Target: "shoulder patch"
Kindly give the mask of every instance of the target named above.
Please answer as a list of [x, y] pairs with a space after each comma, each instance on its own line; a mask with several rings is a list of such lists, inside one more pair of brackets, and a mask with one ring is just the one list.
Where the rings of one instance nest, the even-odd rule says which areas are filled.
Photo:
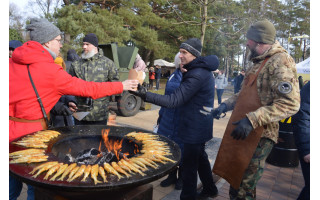
[[278, 86], [278, 91], [282, 94], [289, 94], [292, 90], [292, 86], [290, 82], [280, 82]]

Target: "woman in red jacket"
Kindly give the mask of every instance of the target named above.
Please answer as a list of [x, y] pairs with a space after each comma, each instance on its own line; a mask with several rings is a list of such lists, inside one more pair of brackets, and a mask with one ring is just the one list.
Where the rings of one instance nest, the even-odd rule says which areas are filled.
[[[28, 74], [30, 73], [35, 86], [43, 104], [44, 112], [48, 114], [62, 95], [70, 95], [88, 97], [95, 99], [121, 93], [125, 90], [131, 90], [137, 87], [138, 80], [127, 80], [123, 82], [88, 82], [71, 76], [58, 65], [53, 62], [60, 51], [61, 46], [61, 33], [59, 29], [45, 19], [31, 19], [30, 24], [26, 27], [30, 32], [31, 41], [26, 42], [23, 46], [16, 48], [9, 62], [9, 142], [30, 133], [45, 129], [44, 116]], [[11, 199], [15, 199], [20, 195], [22, 183], [10, 176], [9, 194]], [[28, 199], [32, 199], [29, 195], [28, 190]], [[34, 196], [31, 191], [30, 196]]]

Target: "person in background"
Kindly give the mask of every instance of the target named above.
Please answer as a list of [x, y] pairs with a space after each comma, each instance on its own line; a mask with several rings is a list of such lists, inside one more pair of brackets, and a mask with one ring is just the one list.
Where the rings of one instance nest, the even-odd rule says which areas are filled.
[[265, 161], [278, 139], [279, 125], [279, 121], [287, 118], [293, 115], [299, 110], [300, 102], [298, 79], [294, 60], [276, 39], [276, 31], [274, 26], [269, 20], [263, 20], [252, 24], [246, 34], [247, 40], [247, 46], [250, 51], [250, 59], [254, 65], [246, 71], [242, 86], [240, 92], [234, 95], [222, 103], [218, 108], [213, 111], [214, 118], [219, 119], [221, 114], [230, 110], [233, 110], [224, 134], [214, 166], [213, 172], [226, 180], [230, 183], [229, 195], [231, 199], [256, 199], [256, 185], [263, 173]]
[[227, 87], [228, 83], [227, 79], [224, 74], [224, 71], [222, 70], [221, 69], [218, 73], [217, 77], [215, 79], [215, 87], [217, 92], [218, 104], [219, 105], [220, 105], [222, 101], [222, 97], [224, 90], [225, 87]]
[[[61, 44], [61, 34], [60, 30], [46, 19], [42, 18], [32, 18], [26, 28], [30, 33], [30, 37], [31, 41], [26, 42], [20, 47], [15, 49], [9, 62], [9, 143], [31, 133], [42, 130], [47, 129], [48, 125], [47, 115], [62, 95], [88, 96], [95, 99], [115, 94], [119, 94], [126, 90], [135, 90], [138, 84], [138, 80], [128, 80], [121, 82], [100, 82], [102, 83], [87, 82], [71, 76], [58, 65], [54, 63], [54, 60], [60, 52]], [[20, 195], [22, 188], [22, 182], [9, 175], [9, 200], [16, 200]], [[34, 200], [34, 193], [33, 188], [28, 185], [28, 200]], [[38, 99], [30, 80], [32, 79], [39, 95]], [[43, 104], [38, 103], [40, 98]]]
[[304, 86], [303, 86], [300, 92], [301, 102], [300, 108], [297, 114], [295, 114], [292, 118], [293, 129], [293, 133], [295, 138], [295, 143], [297, 147], [299, 155], [301, 168], [305, 183], [305, 185], [298, 197], [297, 200], [305, 200], [310, 199], [310, 81]]
[[[183, 143], [178, 136], [179, 123], [180, 107], [172, 108], [161, 107], [159, 111], [159, 116], [157, 121], [158, 129], [157, 133], [169, 138], [178, 144], [183, 154]], [[173, 93], [180, 85], [182, 78], [182, 73], [181, 69], [184, 67], [181, 65], [181, 61], [179, 57], [180, 53], [177, 53], [174, 62], [176, 69], [171, 75], [168, 80], [166, 84], [165, 91], [165, 95], [169, 95]], [[168, 177], [160, 183], [160, 186], [165, 187], [175, 184], [175, 189], [180, 190], [182, 189], [182, 181], [181, 172], [183, 168], [182, 166], [182, 162], [180, 162], [179, 167], [168, 175]]]
[[154, 67], [156, 67], [155, 72], [156, 86], [156, 90], [159, 90], [160, 86], [161, 72], [161, 66], [157, 65]]
[[[93, 33], [88, 33], [83, 39], [83, 47], [82, 45], [83, 52], [80, 60], [74, 61], [71, 65], [69, 73], [73, 76], [82, 79], [86, 81], [101, 82], [110, 81], [114, 81], [119, 80], [118, 70], [113, 61], [105, 56], [102, 49], [98, 47], [98, 40], [97, 36]], [[109, 110], [108, 106], [110, 101], [110, 97], [105, 97], [94, 100], [91, 98], [87, 98], [77, 97], [76, 99], [79, 107], [85, 107], [89, 114], [80, 121], [75, 118], [75, 124], [78, 125], [107, 125], [108, 118], [109, 114]]]
[[242, 82], [245, 74], [245, 71], [242, 69], [239, 75], [236, 76], [234, 80], [234, 94], [238, 93], [240, 91]]
[[149, 74], [149, 88], [150, 90], [153, 89], [153, 83], [155, 79], [155, 72], [154, 67], [150, 67]]
[[66, 71], [69, 73], [70, 67], [71, 67], [71, 63], [80, 59], [80, 57], [79, 57], [74, 49], [69, 49], [67, 53], [67, 60], [65, 62], [66, 67]]
[[11, 58], [14, 50], [19, 47], [23, 45], [22, 44], [20, 41], [16, 40], [13, 40], [9, 41], [9, 58]]
[[[186, 71], [183, 75], [180, 85], [174, 92], [169, 95], [162, 95], [149, 92], [143, 87], [139, 85], [137, 92], [132, 92], [148, 102], [164, 107], [171, 108], [180, 108], [178, 136], [183, 143], [182, 164], [183, 162], [182, 179], [182, 190], [180, 196], [180, 200], [188, 199], [192, 199], [210, 197], [215, 197], [218, 193], [217, 187], [215, 186], [207, 153], [205, 151], [205, 143], [212, 138], [213, 124], [213, 117], [209, 112], [213, 109], [214, 95], [214, 90], [211, 85], [214, 85], [214, 78], [211, 73], [219, 67], [219, 61], [216, 55], [201, 57], [202, 44], [198, 38], [191, 38], [181, 44], [179, 49], [181, 63]], [[197, 179], [198, 173], [204, 189], [197, 195]]]
[[145, 62], [144, 62], [139, 54], [137, 54], [136, 57], [133, 67], [133, 69], [137, 70], [138, 71], [143, 71], [144, 73], [146, 66]]
[[299, 85], [300, 91], [304, 85], [303, 77], [301, 76], [298, 77], [299, 83]]
[[[50, 112], [50, 115], [53, 127], [73, 126], [74, 124], [74, 120], [72, 114], [74, 112], [77, 110], [76, 101], [75, 97], [70, 95], [63, 95], [52, 109]], [[53, 62], [59, 65], [65, 70], [66, 70], [66, 65], [61, 55], [60, 53], [59, 56]]]

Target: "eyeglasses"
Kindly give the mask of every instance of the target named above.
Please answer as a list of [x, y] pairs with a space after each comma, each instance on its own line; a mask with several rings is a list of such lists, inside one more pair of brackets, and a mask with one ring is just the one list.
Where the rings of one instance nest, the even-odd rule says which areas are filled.
[[64, 44], [63, 43], [62, 39], [53, 39], [59, 42], [60, 44]]

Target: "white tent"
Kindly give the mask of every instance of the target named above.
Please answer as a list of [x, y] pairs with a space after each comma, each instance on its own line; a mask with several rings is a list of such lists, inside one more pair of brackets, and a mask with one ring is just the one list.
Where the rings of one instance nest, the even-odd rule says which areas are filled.
[[171, 63], [166, 61], [162, 59], [156, 59], [158, 60], [154, 60], [154, 67], [156, 65], [170, 67], [174, 67], [175, 66], [174, 63]]
[[296, 65], [298, 75], [299, 73], [302, 74], [310, 74], [310, 56], [309, 58], [297, 64]]

